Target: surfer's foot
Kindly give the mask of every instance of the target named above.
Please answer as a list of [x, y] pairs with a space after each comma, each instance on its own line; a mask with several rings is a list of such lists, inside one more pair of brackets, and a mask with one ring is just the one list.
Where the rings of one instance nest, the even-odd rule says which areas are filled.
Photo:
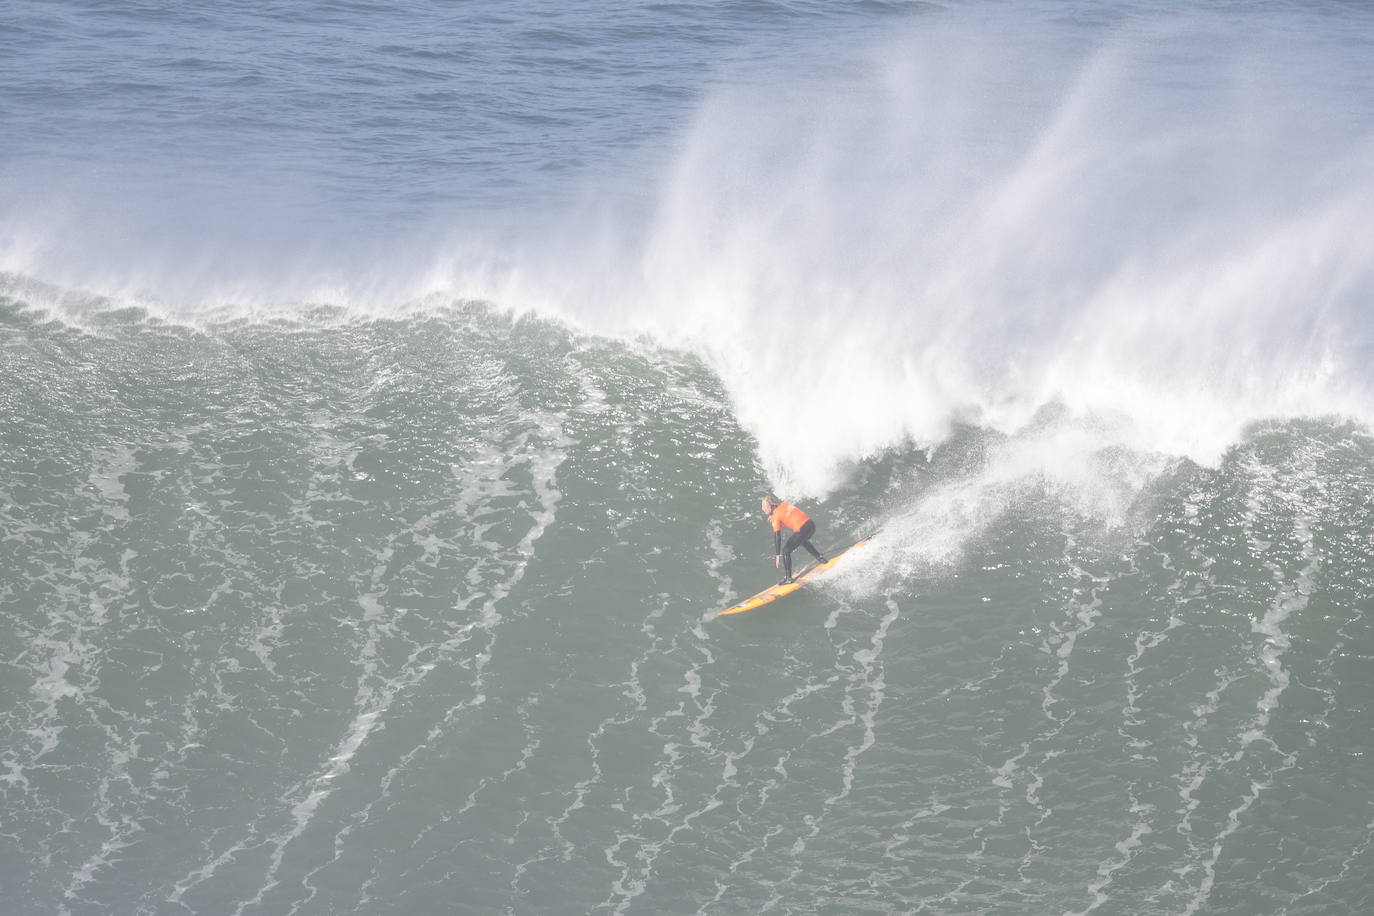
[[779, 584], [782, 585], [791, 584], [794, 580], [792, 576], [788, 575], [789, 576], [784, 577]]
[[823, 565], [829, 562], [825, 556], [821, 556], [817, 559], [819, 564]]

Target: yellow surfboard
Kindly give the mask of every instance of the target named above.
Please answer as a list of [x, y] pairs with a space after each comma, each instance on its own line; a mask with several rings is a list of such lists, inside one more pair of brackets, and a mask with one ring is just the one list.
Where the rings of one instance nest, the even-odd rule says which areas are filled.
[[718, 616], [722, 615], [742, 613], [763, 606], [798, 590], [806, 583], [815, 579], [834, 567], [842, 557], [850, 551], [862, 546], [868, 542], [868, 537], [830, 556], [825, 563], [814, 563], [804, 569], [794, 577], [792, 582], [785, 584], [776, 584], [737, 604], [718, 612]]

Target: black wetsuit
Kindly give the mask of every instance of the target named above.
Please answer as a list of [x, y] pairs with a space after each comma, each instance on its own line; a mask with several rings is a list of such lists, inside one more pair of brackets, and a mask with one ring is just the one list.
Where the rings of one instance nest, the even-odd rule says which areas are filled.
[[775, 554], [782, 554], [786, 579], [790, 579], [792, 575], [791, 553], [799, 546], [803, 547], [819, 562], [825, 562], [824, 558], [814, 547], [809, 540], [815, 532], [815, 524], [809, 518], [800, 528], [792, 533], [787, 540], [785, 545], [782, 544], [781, 531], [775, 531]]

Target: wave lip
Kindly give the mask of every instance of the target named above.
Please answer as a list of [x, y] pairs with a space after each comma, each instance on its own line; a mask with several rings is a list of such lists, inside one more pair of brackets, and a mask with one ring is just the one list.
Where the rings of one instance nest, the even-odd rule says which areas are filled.
[[959, 420], [1014, 431], [1056, 400], [1088, 416], [1125, 417], [1134, 443], [1213, 462], [1257, 418], [1335, 413], [1370, 419], [1374, 395], [1368, 303], [1374, 294], [1374, 179], [1362, 164], [1374, 146], [1374, 119], [1365, 104], [1352, 109], [1349, 85], [1310, 43], [1274, 53], [1264, 32], [1250, 39], [1205, 18], [1122, 28], [1089, 47], [1041, 22], [1014, 39], [956, 16], [873, 49], [848, 81], [724, 88], [705, 105], [687, 134], [644, 256], [646, 325], [709, 353], [778, 480], [804, 491], [825, 490], [836, 465], [906, 440], [937, 442]]

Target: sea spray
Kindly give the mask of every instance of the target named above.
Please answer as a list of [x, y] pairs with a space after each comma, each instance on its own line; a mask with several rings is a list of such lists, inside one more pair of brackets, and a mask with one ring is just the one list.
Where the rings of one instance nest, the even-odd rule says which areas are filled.
[[[836, 85], [796, 76], [809, 91], [721, 90], [690, 131], [647, 248], [644, 322], [671, 340], [698, 341], [730, 389], [745, 427], [758, 435], [763, 464], [784, 488], [824, 493], [844, 463], [906, 439], [932, 444], [958, 419], [1014, 432], [1050, 401], [1128, 419], [1114, 428], [1131, 446], [1163, 448], [1213, 462], [1255, 417], [1330, 412], [1369, 417], [1374, 392], [1367, 304], [1374, 291], [1374, 177], [1360, 167], [1374, 139], [1374, 118], [1339, 126], [1349, 97], [1309, 49], [1266, 56], [1215, 21], [1123, 30], [1092, 49], [1065, 47], [1042, 25], [1025, 38], [992, 48], [970, 20], [929, 30], [923, 21]], [[918, 130], [951, 109], [963, 112], [956, 124]], [[1317, 74], [1294, 86], [1286, 81], [1303, 62]], [[1018, 77], [1036, 91], [1001, 92]], [[1290, 100], [1296, 92], [1309, 102], [1300, 112]], [[1258, 111], [1279, 119], [1256, 126]]]
[[1374, 180], [1361, 165], [1374, 143], [1374, 112], [1319, 40], [1278, 46], [1285, 23], [1243, 34], [1206, 16], [1127, 21], [1085, 42], [1083, 30], [1006, 12], [995, 22], [958, 12], [911, 20], [894, 36], [843, 57], [801, 59], [713, 88], [683, 131], [647, 211], [577, 210], [552, 249], [529, 237], [503, 282], [476, 287], [503, 306], [535, 308], [617, 336], [642, 333], [701, 353], [725, 382], [744, 428], [758, 437], [762, 465], [781, 490], [822, 495], [838, 484], [853, 461], [905, 442], [933, 446], [959, 421], [1015, 432], [1050, 402], [1110, 420], [1114, 441], [1214, 462], [1254, 418], [1322, 413], [1371, 416], [1369, 297], [1374, 293]]

